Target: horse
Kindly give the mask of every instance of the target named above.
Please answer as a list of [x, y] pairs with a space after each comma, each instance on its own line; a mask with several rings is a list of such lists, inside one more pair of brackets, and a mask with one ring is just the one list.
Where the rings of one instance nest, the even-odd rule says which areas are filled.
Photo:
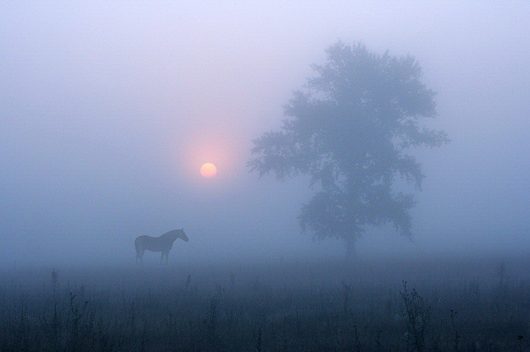
[[136, 261], [143, 262], [143, 255], [145, 250], [156, 252], [161, 252], [161, 263], [165, 261], [167, 264], [168, 260], [168, 255], [176, 239], [179, 238], [188, 243], [189, 239], [183, 229], [177, 229], [165, 233], [158, 237], [154, 237], [145, 235], [138, 236], [135, 240], [136, 256]]

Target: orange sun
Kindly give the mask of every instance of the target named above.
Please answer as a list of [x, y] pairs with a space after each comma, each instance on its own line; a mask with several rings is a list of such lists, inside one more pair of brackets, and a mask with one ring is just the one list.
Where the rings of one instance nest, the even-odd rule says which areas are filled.
[[215, 177], [217, 174], [217, 169], [216, 165], [210, 162], [207, 162], [201, 165], [200, 172], [201, 176], [208, 178]]

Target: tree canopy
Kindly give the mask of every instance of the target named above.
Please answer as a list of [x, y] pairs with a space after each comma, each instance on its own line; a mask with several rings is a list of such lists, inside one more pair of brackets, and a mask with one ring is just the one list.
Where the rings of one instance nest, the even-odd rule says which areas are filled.
[[326, 63], [313, 66], [315, 75], [309, 79], [303, 89], [296, 91], [285, 108], [286, 117], [280, 130], [268, 132], [255, 140], [248, 167], [261, 175], [272, 173], [281, 179], [301, 174], [309, 175], [315, 193], [311, 200], [302, 206], [299, 218], [303, 229], [308, 230], [318, 238], [340, 238], [352, 245], [369, 226], [391, 223], [404, 235], [411, 234], [411, 220], [409, 211], [414, 204], [413, 194], [398, 191], [395, 186], [396, 180], [402, 178], [420, 188], [423, 176], [420, 165], [410, 153], [412, 148], [421, 146], [434, 147], [443, 144], [447, 139], [443, 132], [427, 128], [421, 124], [426, 119], [436, 116], [435, 93], [424, 85], [421, 79], [422, 72], [419, 63], [411, 56], [391, 56], [388, 52], [377, 54], [370, 51], [362, 44], [346, 45], [340, 42], [328, 48]]

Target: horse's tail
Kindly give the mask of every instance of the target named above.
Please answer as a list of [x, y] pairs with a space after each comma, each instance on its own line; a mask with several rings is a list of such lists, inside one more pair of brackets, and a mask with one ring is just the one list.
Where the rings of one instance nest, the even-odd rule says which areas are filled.
[[136, 257], [139, 258], [140, 258], [143, 251], [142, 245], [141, 242], [141, 238], [139, 237], [138, 236], [135, 240]]

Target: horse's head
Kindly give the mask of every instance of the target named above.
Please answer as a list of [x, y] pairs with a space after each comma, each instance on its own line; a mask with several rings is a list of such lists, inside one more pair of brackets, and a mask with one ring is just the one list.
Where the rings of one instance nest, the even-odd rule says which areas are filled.
[[177, 237], [179, 237], [183, 240], [187, 242], [189, 241], [189, 239], [187, 235], [184, 231], [183, 229], [178, 229], [180, 230], [177, 230], [179, 234], [179, 236]]
[[178, 238], [179, 238], [187, 242], [189, 239], [183, 229], [177, 229], [168, 232], [162, 235], [162, 236], [170, 239], [173, 241], [174, 241]]

